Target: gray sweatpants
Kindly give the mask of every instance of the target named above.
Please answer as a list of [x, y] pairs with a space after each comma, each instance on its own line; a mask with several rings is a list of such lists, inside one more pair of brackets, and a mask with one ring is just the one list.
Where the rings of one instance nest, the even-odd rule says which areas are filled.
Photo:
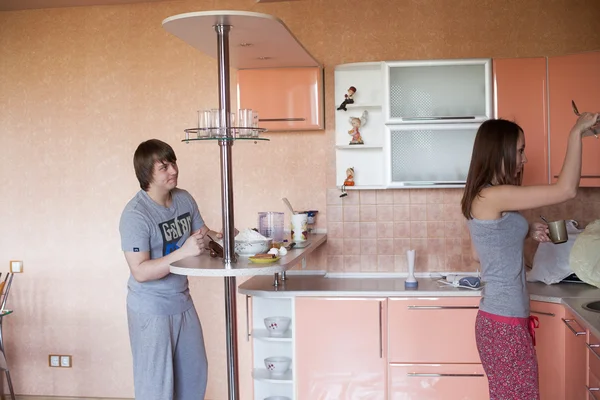
[[133, 358], [135, 395], [137, 400], [204, 400], [207, 383], [207, 375], [208, 367], [201, 325], [194, 307], [181, 314], [171, 315], [156, 315], [137, 313], [128, 308], [128, 325]]

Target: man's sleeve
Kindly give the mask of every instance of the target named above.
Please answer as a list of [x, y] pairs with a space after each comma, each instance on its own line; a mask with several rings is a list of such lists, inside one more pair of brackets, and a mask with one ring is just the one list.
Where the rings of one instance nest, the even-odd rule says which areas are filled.
[[139, 211], [125, 211], [121, 217], [119, 229], [121, 237], [121, 245], [124, 252], [150, 252], [150, 228], [147, 221]]

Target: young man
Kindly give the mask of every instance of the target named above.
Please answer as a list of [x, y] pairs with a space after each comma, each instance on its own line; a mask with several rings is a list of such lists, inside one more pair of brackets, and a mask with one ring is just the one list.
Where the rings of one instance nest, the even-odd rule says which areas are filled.
[[200, 214], [196, 202], [188, 192], [177, 188], [178, 171], [175, 154], [171, 146], [159, 140], [153, 139], [140, 144], [134, 154], [134, 167], [141, 189], [127, 204], [121, 216], [120, 229], [122, 249], [130, 269], [128, 285], [127, 308], [130, 340], [133, 357], [135, 397], [141, 400], [204, 400], [207, 381], [207, 362], [201, 325], [189, 292], [187, 276], [170, 274], [170, 264], [181, 259], [200, 254], [204, 248], [204, 235], [209, 231]]

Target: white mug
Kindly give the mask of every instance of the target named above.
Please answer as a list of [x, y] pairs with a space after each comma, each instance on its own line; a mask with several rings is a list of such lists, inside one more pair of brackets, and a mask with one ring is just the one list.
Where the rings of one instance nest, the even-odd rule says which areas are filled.
[[308, 232], [307, 228], [308, 218], [308, 214], [293, 214], [291, 217], [291, 239], [295, 242], [306, 241]]

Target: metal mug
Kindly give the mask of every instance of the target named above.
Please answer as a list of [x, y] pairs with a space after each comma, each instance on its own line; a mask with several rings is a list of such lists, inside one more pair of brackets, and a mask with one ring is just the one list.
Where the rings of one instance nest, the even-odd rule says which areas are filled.
[[566, 224], [565, 220], [558, 220], [560, 221], [555, 221], [548, 223], [549, 234], [550, 240], [555, 244], [565, 243], [568, 239], [568, 234], [566, 228]]

